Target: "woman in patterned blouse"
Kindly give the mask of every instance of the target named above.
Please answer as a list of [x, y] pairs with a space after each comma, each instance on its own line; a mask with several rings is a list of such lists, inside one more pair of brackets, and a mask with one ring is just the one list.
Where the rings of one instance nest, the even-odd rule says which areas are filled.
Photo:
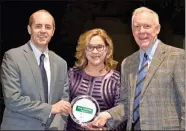
[[[120, 98], [119, 94], [121, 86], [120, 81], [120, 74], [115, 69], [117, 65], [117, 61], [113, 60], [113, 44], [111, 39], [106, 32], [102, 29], [94, 29], [86, 32], [81, 35], [78, 41], [78, 44], [76, 49], [76, 53], [75, 58], [76, 56], [77, 60], [74, 67], [69, 70], [69, 74], [70, 92], [71, 101], [76, 97], [82, 95], [87, 95], [91, 96], [96, 99], [100, 107], [100, 112], [107, 110], [117, 105], [118, 105]], [[67, 130], [70, 131], [77, 131], [86, 130], [86, 129], [77, 124], [69, 117], [69, 119], [67, 125]]]

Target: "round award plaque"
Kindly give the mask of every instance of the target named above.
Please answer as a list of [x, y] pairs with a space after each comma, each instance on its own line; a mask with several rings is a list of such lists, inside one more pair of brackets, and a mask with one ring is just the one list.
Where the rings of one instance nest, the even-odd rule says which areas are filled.
[[85, 95], [80, 95], [82, 96], [79, 96], [73, 99], [71, 103], [72, 107], [72, 113], [70, 115], [73, 120], [77, 123], [82, 125], [92, 121], [97, 115], [100, 111], [99, 105], [98, 103], [93, 97]]

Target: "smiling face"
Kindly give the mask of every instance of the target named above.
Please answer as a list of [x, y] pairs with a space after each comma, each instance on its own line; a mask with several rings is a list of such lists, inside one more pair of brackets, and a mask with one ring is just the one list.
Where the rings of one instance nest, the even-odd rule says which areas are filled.
[[88, 61], [88, 65], [95, 66], [103, 66], [104, 64], [105, 59], [107, 52], [108, 49], [107, 48], [103, 39], [98, 35], [91, 37], [90, 41], [88, 42], [87, 43], [85, 53], [86, 57]]
[[149, 47], [151, 47], [153, 43], [154, 43], [157, 38], [158, 33], [159, 35], [160, 29], [160, 25], [157, 23], [155, 21], [154, 15], [150, 14], [152, 13], [146, 12], [141, 12], [137, 14], [136, 14], [133, 19], [132, 30], [134, 38], [136, 42], [142, 50], [146, 51]]
[[49, 13], [45, 12], [37, 12], [33, 14], [33, 23], [30, 25], [28, 25], [28, 31], [31, 37], [31, 41], [36, 45], [36, 47], [42, 48], [44, 47], [48, 47], [48, 44], [51, 39], [52, 35], [53, 36], [55, 28], [54, 25], [54, 20], [53, 18]]

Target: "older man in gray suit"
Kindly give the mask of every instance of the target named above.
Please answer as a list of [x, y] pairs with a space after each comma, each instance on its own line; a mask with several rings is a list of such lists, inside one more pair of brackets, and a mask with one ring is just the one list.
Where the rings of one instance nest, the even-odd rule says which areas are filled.
[[[167, 45], [160, 41], [157, 37], [160, 31], [160, 27], [158, 15], [153, 11], [145, 7], [140, 7], [134, 11], [132, 18], [132, 31], [136, 42], [140, 48], [140, 50], [131, 55], [124, 59], [121, 65], [121, 80], [122, 86], [121, 95], [121, 104], [105, 112], [100, 113], [98, 117], [91, 123], [89, 123], [88, 128], [92, 128], [92, 125], [99, 127], [103, 127], [107, 120], [112, 119], [117, 123], [127, 120], [127, 130], [185, 130], [185, 94], [184, 90], [185, 86], [185, 60], [184, 56], [185, 54], [184, 50]], [[118, 124], [113, 124], [114, 126]]]
[[[1, 68], [1, 79], [5, 105], [5, 109], [1, 126], [1, 130], [47, 130], [52, 129], [59, 130], [57, 129], [63, 130], [65, 125], [65, 117], [69, 114], [71, 110], [71, 106], [68, 101], [69, 97], [68, 81], [67, 72], [67, 65], [65, 61], [60, 57], [53, 52], [48, 49], [48, 44], [54, 33], [55, 29], [55, 22], [53, 17], [48, 11], [44, 10], [39, 10], [32, 14], [29, 20], [28, 31], [31, 37], [29, 42], [22, 46], [11, 50], [7, 51], [4, 55]], [[63, 123], [56, 124], [55, 122], [51, 128], [51, 125], [57, 114], [58, 119], [56, 122], [60, 121]]]

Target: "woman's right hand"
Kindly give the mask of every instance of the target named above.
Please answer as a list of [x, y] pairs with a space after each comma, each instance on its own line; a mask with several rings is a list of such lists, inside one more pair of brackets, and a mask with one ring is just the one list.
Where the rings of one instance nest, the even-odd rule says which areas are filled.
[[102, 130], [105, 125], [107, 121], [108, 120], [112, 118], [110, 114], [109, 113], [105, 111], [106, 112], [103, 112], [99, 113], [99, 114], [93, 121], [89, 123], [85, 126], [83, 127], [85, 128], [89, 128], [90, 130], [93, 129]]

